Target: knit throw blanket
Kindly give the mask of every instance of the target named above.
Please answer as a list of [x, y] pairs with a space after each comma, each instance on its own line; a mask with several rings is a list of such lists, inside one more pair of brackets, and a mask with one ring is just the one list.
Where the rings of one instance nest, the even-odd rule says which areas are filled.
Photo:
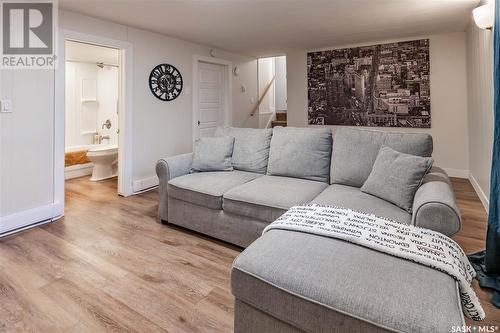
[[343, 208], [312, 204], [292, 207], [283, 215], [265, 228], [263, 233], [275, 229], [289, 230], [309, 233], [346, 241], [433, 268], [448, 274], [458, 281], [463, 313], [474, 321], [485, 319], [485, 313], [474, 291], [471, 286], [471, 282], [475, 276], [475, 272], [465, 254], [458, 244], [443, 234], [427, 229], [402, 224], [372, 215]]

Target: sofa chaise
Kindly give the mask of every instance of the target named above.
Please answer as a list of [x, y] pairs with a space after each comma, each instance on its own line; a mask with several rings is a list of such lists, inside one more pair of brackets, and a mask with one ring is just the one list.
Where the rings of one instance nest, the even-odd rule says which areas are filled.
[[338, 240], [284, 230], [273, 230], [261, 236], [264, 228], [292, 206], [307, 203], [316, 203], [360, 210], [403, 223], [428, 228], [450, 236], [460, 229], [461, 218], [448, 176], [442, 169], [434, 166], [424, 178], [414, 197], [411, 213], [389, 202], [361, 191], [361, 187], [369, 175], [381, 146], [388, 146], [400, 152], [420, 156], [431, 156], [433, 148], [432, 137], [427, 134], [392, 133], [346, 128], [287, 128], [277, 127], [272, 130], [230, 128], [218, 131], [215, 135], [229, 135], [235, 137], [233, 157], [234, 171], [190, 173], [193, 154], [185, 154], [161, 159], [156, 166], [159, 182], [159, 219], [166, 224], [174, 224], [247, 248], [234, 262], [231, 279], [232, 292], [235, 296], [235, 332], [432, 332], [449, 331], [452, 325], [463, 325], [464, 321], [460, 307], [457, 283], [448, 275], [421, 265]]

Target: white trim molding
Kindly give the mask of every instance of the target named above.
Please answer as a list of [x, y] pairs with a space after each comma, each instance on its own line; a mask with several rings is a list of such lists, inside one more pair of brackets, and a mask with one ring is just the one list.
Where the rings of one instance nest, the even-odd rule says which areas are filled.
[[480, 200], [487, 212], [489, 211], [489, 199], [487, 195], [486, 195], [481, 187], [477, 181], [472, 174], [470, 172], [469, 179]]
[[54, 202], [54, 203], [42, 206], [5, 216], [0, 217], [0, 237], [2, 237], [43, 224], [49, 223], [62, 217], [64, 208], [62, 202]]
[[120, 71], [119, 114], [119, 151], [118, 156], [119, 160], [118, 181], [118, 193], [123, 196], [129, 196], [133, 194], [132, 181], [132, 123], [131, 119], [132, 115], [133, 99], [133, 48], [130, 42], [112, 39], [78, 32], [64, 29], [60, 29], [59, 36], [58, 71], [56, 71], [55, 94], [55, 168], [54, 173], [55, 201], [60, 202], [64, 211], [64, 190], [65, 168], [64, 169], [65, 139], [65, 41], [70, 40], [83, 42], [110, 47], [116, 48], [120, 50]]
[[93, 163], [84, 163], [86, 164], [81, 164], [73, 165], [66, 167], [64, 173], [65, 180], [81, 177], [91, 175], [93, 170]]
[[133, 181], [133, 194], [136, 194], [141, 193], [145, 191], [151, 190], [155, 188], [159, 185], [159, 180], [157, 176], [154, 176], [142, 179]]
[[198, 55], [193, 55], [193, 69], [192, 107], [192, 117], [193, 121], [192, 134], [192, 143], [194, 149], [194, 144], [198, 137], [198, 116], [199, 118], [198, 109], [198, 64], [201, 62], [226, 66], [226, 76], [225, 81], [226, 85], [225, 96], [225, 105], [224, 126], [231, 126], [232, 122], [232, 82], [233, 66], [231, 61], [217, 58]]

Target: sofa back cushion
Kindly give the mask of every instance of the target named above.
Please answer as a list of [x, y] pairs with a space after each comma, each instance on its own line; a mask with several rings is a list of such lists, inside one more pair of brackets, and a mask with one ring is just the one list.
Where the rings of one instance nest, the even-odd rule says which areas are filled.
[[272, 134], [272, 129], [235, 128], [231, 127], [225, 128], [218, 128], [215, 133], [216, 137], [230, 136], [235, 138], [232, 159], [232, 164], [235, 170], [247, 171], [264, 174], [266, 173], [269, 155], [270, 145]]
[[376, 158], [380, 149], [383, 145], [387, 146], [402, 153], [425, 157], [429, 157], [432, 155], [433, 145], [432, 138], [429, 134], [421, 133], [389, 133], [380, 131], [346, 128], [335, 128], [333, 131], [333, 142], [330, 181], [333, 184], [339, 184], [353, 186], [358, 188], [362, 186], [369, 176]]
[[198, 139], [195, 143], [193, 154], [193, 159], [190, 172], [192, 173], [196, 172], [219, 171], [233, 171], [231, 160], [234, 144], [234, 138], [229, 136], [223, 137], [203, 137]]
[[332, 141], [331, 130], [326, 128], [304, 128], [282, 127], [275, 127], [273, 130], [267, 173], [268, 175], [285, 176], [325, 182], [329, 183], [329, 177], [331, 154]]

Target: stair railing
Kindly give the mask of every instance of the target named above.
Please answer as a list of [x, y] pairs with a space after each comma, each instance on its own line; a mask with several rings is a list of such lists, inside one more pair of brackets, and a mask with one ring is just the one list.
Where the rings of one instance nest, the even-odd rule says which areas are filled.
[[268, 122], [266, 124], [265, 128], [270, 128], [272, 127], [272, 123], [276, 118], [276, 110], [274, 110], [269, 118]]
[[273, 76], [263, 93], [261, 97], [259, 99], [256, 105], [252, 110], [249, 116], [251, 117], [255, 115], [258, 111], [262, 102], [266, 96], [275, 80], [275, 76]]

